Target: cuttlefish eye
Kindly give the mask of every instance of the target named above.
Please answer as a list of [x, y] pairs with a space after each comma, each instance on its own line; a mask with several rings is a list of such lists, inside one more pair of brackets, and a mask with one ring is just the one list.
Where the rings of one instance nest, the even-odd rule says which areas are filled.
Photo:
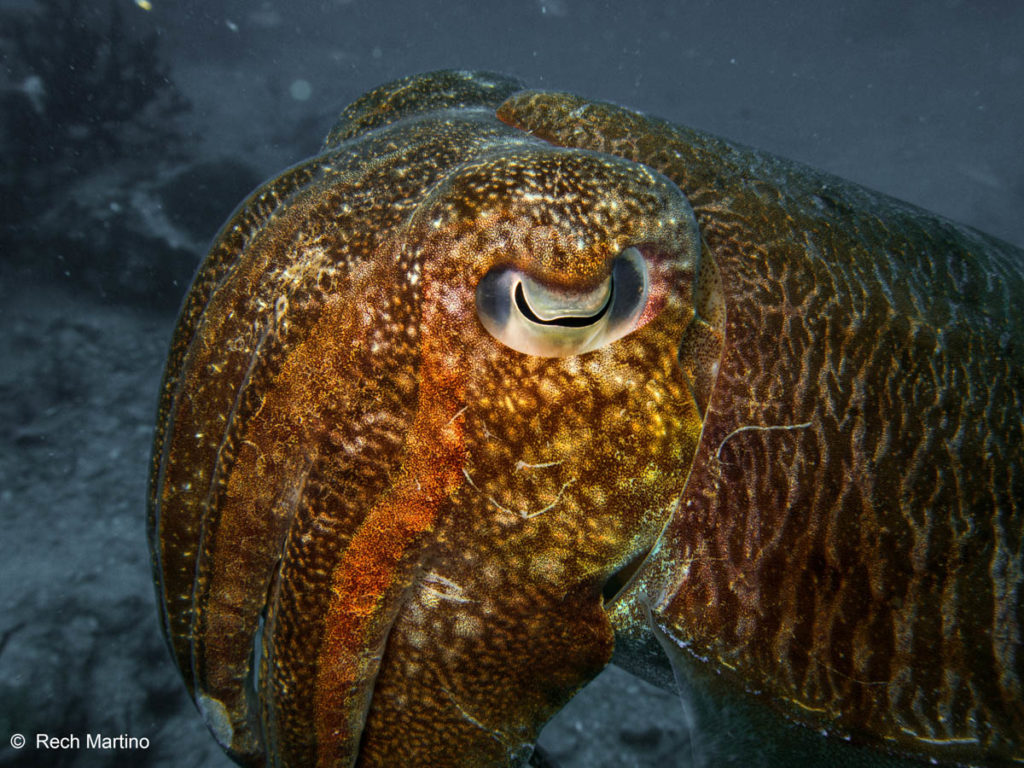
[[629, 246], [614, 260], [609, 276], [595, 288], [579, 292], [547, 286], [521, 271], [510, 267], [495, 267], [482, 278], [476, 289], [477, 314], [484, 328], [499, 341], [518, 352], [544, 357], [564, 357], [595, 350], [620, 338], [634, 330], [648, 300], [650, 285], [647, 263], [637, 248]]

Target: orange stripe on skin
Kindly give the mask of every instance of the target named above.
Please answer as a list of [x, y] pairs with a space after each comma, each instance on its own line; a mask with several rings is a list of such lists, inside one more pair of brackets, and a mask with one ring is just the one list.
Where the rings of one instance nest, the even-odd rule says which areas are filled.
[[401, 475], [375, 506], [359, 528], [332, 574], [332, 600], [326, 617], [317, 666], [314, 706], [318, 768], [355, 763], [362, 729], [387, 635], [420, 562], [420, 552], [452, 493], [464, 482], [465, 442], [460, 419], [454, 418], [461, 406], [461, 386], [456, 383], [459, 376], [446, 372], [439, 375], [425, 375], [417, 418], [408, 441], [408, 453]]

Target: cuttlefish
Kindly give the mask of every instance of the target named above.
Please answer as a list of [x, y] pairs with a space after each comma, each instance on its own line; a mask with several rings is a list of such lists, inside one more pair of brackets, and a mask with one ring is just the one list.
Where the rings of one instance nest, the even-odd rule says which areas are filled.
[[1024, 253], [1008, 244], [806, 167], [613, 105], [528, 88], [499, 74], [448, 71], [406, 78], [366, 94], [344, 110], [320, 152], [258, 188], [223, 226], [185, 299], [166, 366], [154, 445], [148, 527], [163, 630], [186, 687], [214, 736], [235, 761], [244, 766], [497, 766], [526, 764], [543, 725], [612, 659], [657, 683], [678, 685], [691, 738], [687, 759], [698, 765], [1018, 765], [1024, 763], [1022, 584], [1024, 580]]

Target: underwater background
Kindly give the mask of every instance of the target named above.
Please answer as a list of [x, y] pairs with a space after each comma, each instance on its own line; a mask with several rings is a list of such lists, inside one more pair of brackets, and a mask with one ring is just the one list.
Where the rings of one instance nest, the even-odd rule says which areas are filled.
[[[585, 2], [581, 0], [458, 1], [325, 0], [321, 2], [1, 0], [0, 5], [0, 633], [0, 766], [228, 766], [182, 687], [159, 631], [144, 531], [146, 477], [159, 378], [179, 303], [212, 235], [236, 205], [258, 182], [316, 151], [340, 108], [383, 81], [439, 68], [488, 69], [518, 76], [529, 84], [619, 103], [810, 164], [1024, 246], [1024, 47], [1024, 3], [987, 1], [845, 2]], [[688, 736], [676, 697], [610, 667], [548, 726], [540, 742], [561, 766], [686, 766]], [[91, 734], [147, 738], [147, 749], [35, 749], [35, 735]], [[30, 740], [21, 750], [10, 746], [15, 733]]]

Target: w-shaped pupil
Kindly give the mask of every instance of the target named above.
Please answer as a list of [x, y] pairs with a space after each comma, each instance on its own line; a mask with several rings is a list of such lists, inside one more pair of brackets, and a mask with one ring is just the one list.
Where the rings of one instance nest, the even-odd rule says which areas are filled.
[[518, 308], [524, 317], [532, 322], [546, 326], [577, 327], [583, 327], [594, 324], [604, 316], [611, 305], [614, 294], [614, 285], [601, 309], [595, 315], [585, 316], [571, 316], [557, 317], [550, 320], [544, 320], [538, 317], [530, 307], [526, 299], [522, 283], [518, 283], [515, 290], [515, 301]]

